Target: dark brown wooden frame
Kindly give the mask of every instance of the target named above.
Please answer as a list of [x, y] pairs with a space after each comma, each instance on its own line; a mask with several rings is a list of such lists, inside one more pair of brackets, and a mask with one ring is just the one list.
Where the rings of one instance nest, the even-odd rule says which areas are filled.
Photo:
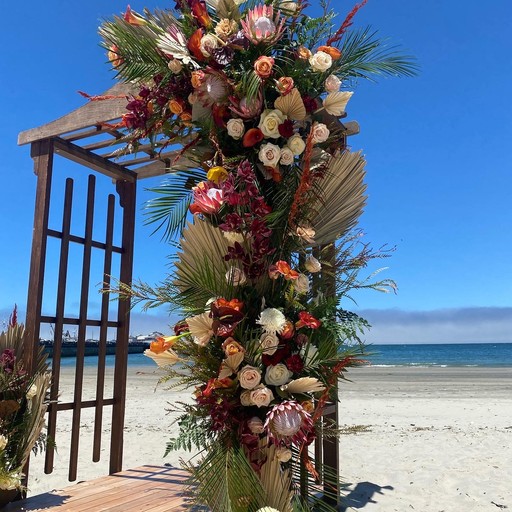
[[[69, 481], [77, 478], [78, 447], [81, 411], [86, 408], [95, 407], [93, 462], [100, 459], [103, 407], [112, 406], [112, 423], [109, 473], [122, 471], [128, 344], [130, 310], [127, 302], [119, 302], [117, 322], [108, 321], [108, 295], [103, 295], [100, 319], [87, 318], [87, 298], [91, 247], [104, 250], [104, 275], [110, 275], [112, 253], [121, 254], [120, 282], [130, 284], [132, 277], [136, 189], [138, 179], [166, 174], [178, 169], [186, 162], [177, 150], [164, 149], [158, 154], [150, 146], [138, 148], [138, 157], [113, 149], [123, 147], [125, 134], [119, 122], [126, 109], [127, 96], [133, 92], [126, 84], [118, 84], [105, 93], [104, 99], [90, 102], [65, 116], [43, 126], [22, 132], [17, 140], [20, 145], [30, 144], [37, 184], [26, 324], [27, 338], [33, 341], [33, 348], [26, 353], [26, 365], [31, 368], [38, 349], [41, 323], [55, 323], [55, 345], [53, 361], [53, 378], [48, 419], [48, 434], [55, 438], [58, 411], [73, 410]], [[123, 212], [121, 247], [114, 246], [112, 228], [115, 200], [113, 194], [109, 199], [105, 238], [103, 242], [92, 239], [92, 218], [94, 207], [94, 176], [89, 177], [85, 236], [81, 237], [70, 233], [73, 182], [69, 178], [66, 183], [63, 218], [61, 230], [50, 229], [48, 225], [52, 182], [53, 161], [56, 154], [113, 179]], [[61, 340], [64, 323], [78, 325], [78, 351], [74, 401], [67, 403], [58, 403]], [[80, 313], [78, 319], [64, 318], [64, 303], [67, 272], [68, 251], [70, 242], [80, 244], [84, 251]], [[82, 386], [85, 330], [87, 326], [100, 326], [100, 345], [96, 400], [82, 401]], [[42, 316], [42, 305], [47, 241], [49, 237], [59, 238], [61, 242], [56, 312], [54, 316]], [[104, 398], [105, 354], [106, 333], [108, 327], [117, 329], [113, 397]], [[315, 445], [316, 460], [333, 468], [339, 476], [339, 444], [328, 437], [317, 441]], [[359, 125], [354, 121], [341, 124], [345, 137], [359, 132]], [[49, 474], [53, 469], [53, 450], [49, 449], [46, 456], [45, 471]], [[335, 403], [326, 409], [326, 416], [338, 421], [338, 408]]]

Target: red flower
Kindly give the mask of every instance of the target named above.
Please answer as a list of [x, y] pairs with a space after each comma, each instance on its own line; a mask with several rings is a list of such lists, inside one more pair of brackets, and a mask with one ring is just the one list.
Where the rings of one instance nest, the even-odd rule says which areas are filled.
[[299, 273], [291, 268], [289, 264], [286, 261], [280, 260], [276, 263], [276, 269], [279, 274], [283, 275], [286, 280], [295, 280], [299, 277]]
[[304, 327], [308, 327], [312, 329], [318, 329], [322, 324], [322, 322], [314, 317], [306, 311], [301, 311], [299, 314], [299, 319], [295, 325], [297, 329]]
[[200, 46], [201, 40], [203, 36], [203, 29], [199, 28], [193, 33], [188, 42], [187, 46], [189, 50], [197, 61], [202, 61], [206, 60], [204, 56], [201, 51]]
[[198, 0], [193, 0], [190, 4], [191, 9], [193, 17], [196, 19], [201, 26], [206, 28], [210, 26], [212, 22], [210, 16], [208, 15], [207, 8], [205, 2]]
[[302, 359], [298, 354], [294, 354], [284, 361], [287, 368], [291, 371], [295, 373], [299, 373], [303, 370], [304, 366], [304, 363]]
[[264, 136], [263, 132], [258, 128], [253, 128], [248, 130], [245, 134], [243, 138], [243, 146], [247, 148], [252, 147], [263, 140]]
[[277, 349], [275, 353], [271, 355], [263, 353], [262, 356], [262, 363], [266, 366], [274, 366], [283, 361], [291, 354], [291, 346], [287, 344]]

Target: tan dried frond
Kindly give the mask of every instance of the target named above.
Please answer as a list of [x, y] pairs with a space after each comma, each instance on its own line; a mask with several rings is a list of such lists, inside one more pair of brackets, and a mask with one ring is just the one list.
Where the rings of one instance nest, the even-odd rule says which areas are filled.
[[290, 393], [313, 393], [323, 391], [325, 390], [325, 386], [316, 378], [312, 377], [304, 377], [290, 381], [286, 386], [286, 391]]
[[327, 171], [321, 181], [317, 183], [316, 197], [313, 201], [312, 213], [309, 220], [312, 227], [315, 231], [315, 244], [320, 245], [331, 243], [340, 237], [355, 225], [363, 210], [366, 200], [365, 190], [366, 186], [363, 182], [365, 171], [364, 167], [366, 163], [361, 151], [355, 153], [347, 151], [330, 160]]

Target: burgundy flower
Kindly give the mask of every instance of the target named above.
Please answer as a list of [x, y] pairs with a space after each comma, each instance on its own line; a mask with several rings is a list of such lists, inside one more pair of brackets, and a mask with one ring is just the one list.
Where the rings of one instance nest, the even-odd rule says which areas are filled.
[[317, 100], [307, 95], [302, 98], [306, 109], [307, 113], [312, 113], [317, 110], [318, 106]]
[[299, 373], [303, 370], [304, 366], [304, 363], [302, 359], [298, 354], [294, 354], [287, 359], [285, 360], [285, 364], [288, 369], [294, 373]]
[[290, 355], [291, 351], [291, 347], [287, 344], [277, 349], [275, 353], [271, 355], [266, 354], [262, 354], [262, 361], [265, 366], [274, 366], [283, 361]]
[[278, 126], [278, 130], [280, 135], [285, 138], [290, 138], [294, 133], [294, 128], [293, 121], [289, 120], [285, 120], [283, 123]]

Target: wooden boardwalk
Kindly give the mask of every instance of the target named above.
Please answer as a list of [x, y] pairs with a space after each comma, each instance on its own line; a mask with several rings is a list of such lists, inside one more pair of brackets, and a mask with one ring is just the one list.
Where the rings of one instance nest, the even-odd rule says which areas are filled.
[[180, 512], [186, 510], [186, 499], [182, 494], [184, 489], [183, 484], [187, 476], [184, 471], [174, 468], [155, 466], [143, 466], [108, 476], [70, 486], [63, 489], [31, 497], [25, 500], [9, 504], [1, 510], [5, 512], [130, 512]]

